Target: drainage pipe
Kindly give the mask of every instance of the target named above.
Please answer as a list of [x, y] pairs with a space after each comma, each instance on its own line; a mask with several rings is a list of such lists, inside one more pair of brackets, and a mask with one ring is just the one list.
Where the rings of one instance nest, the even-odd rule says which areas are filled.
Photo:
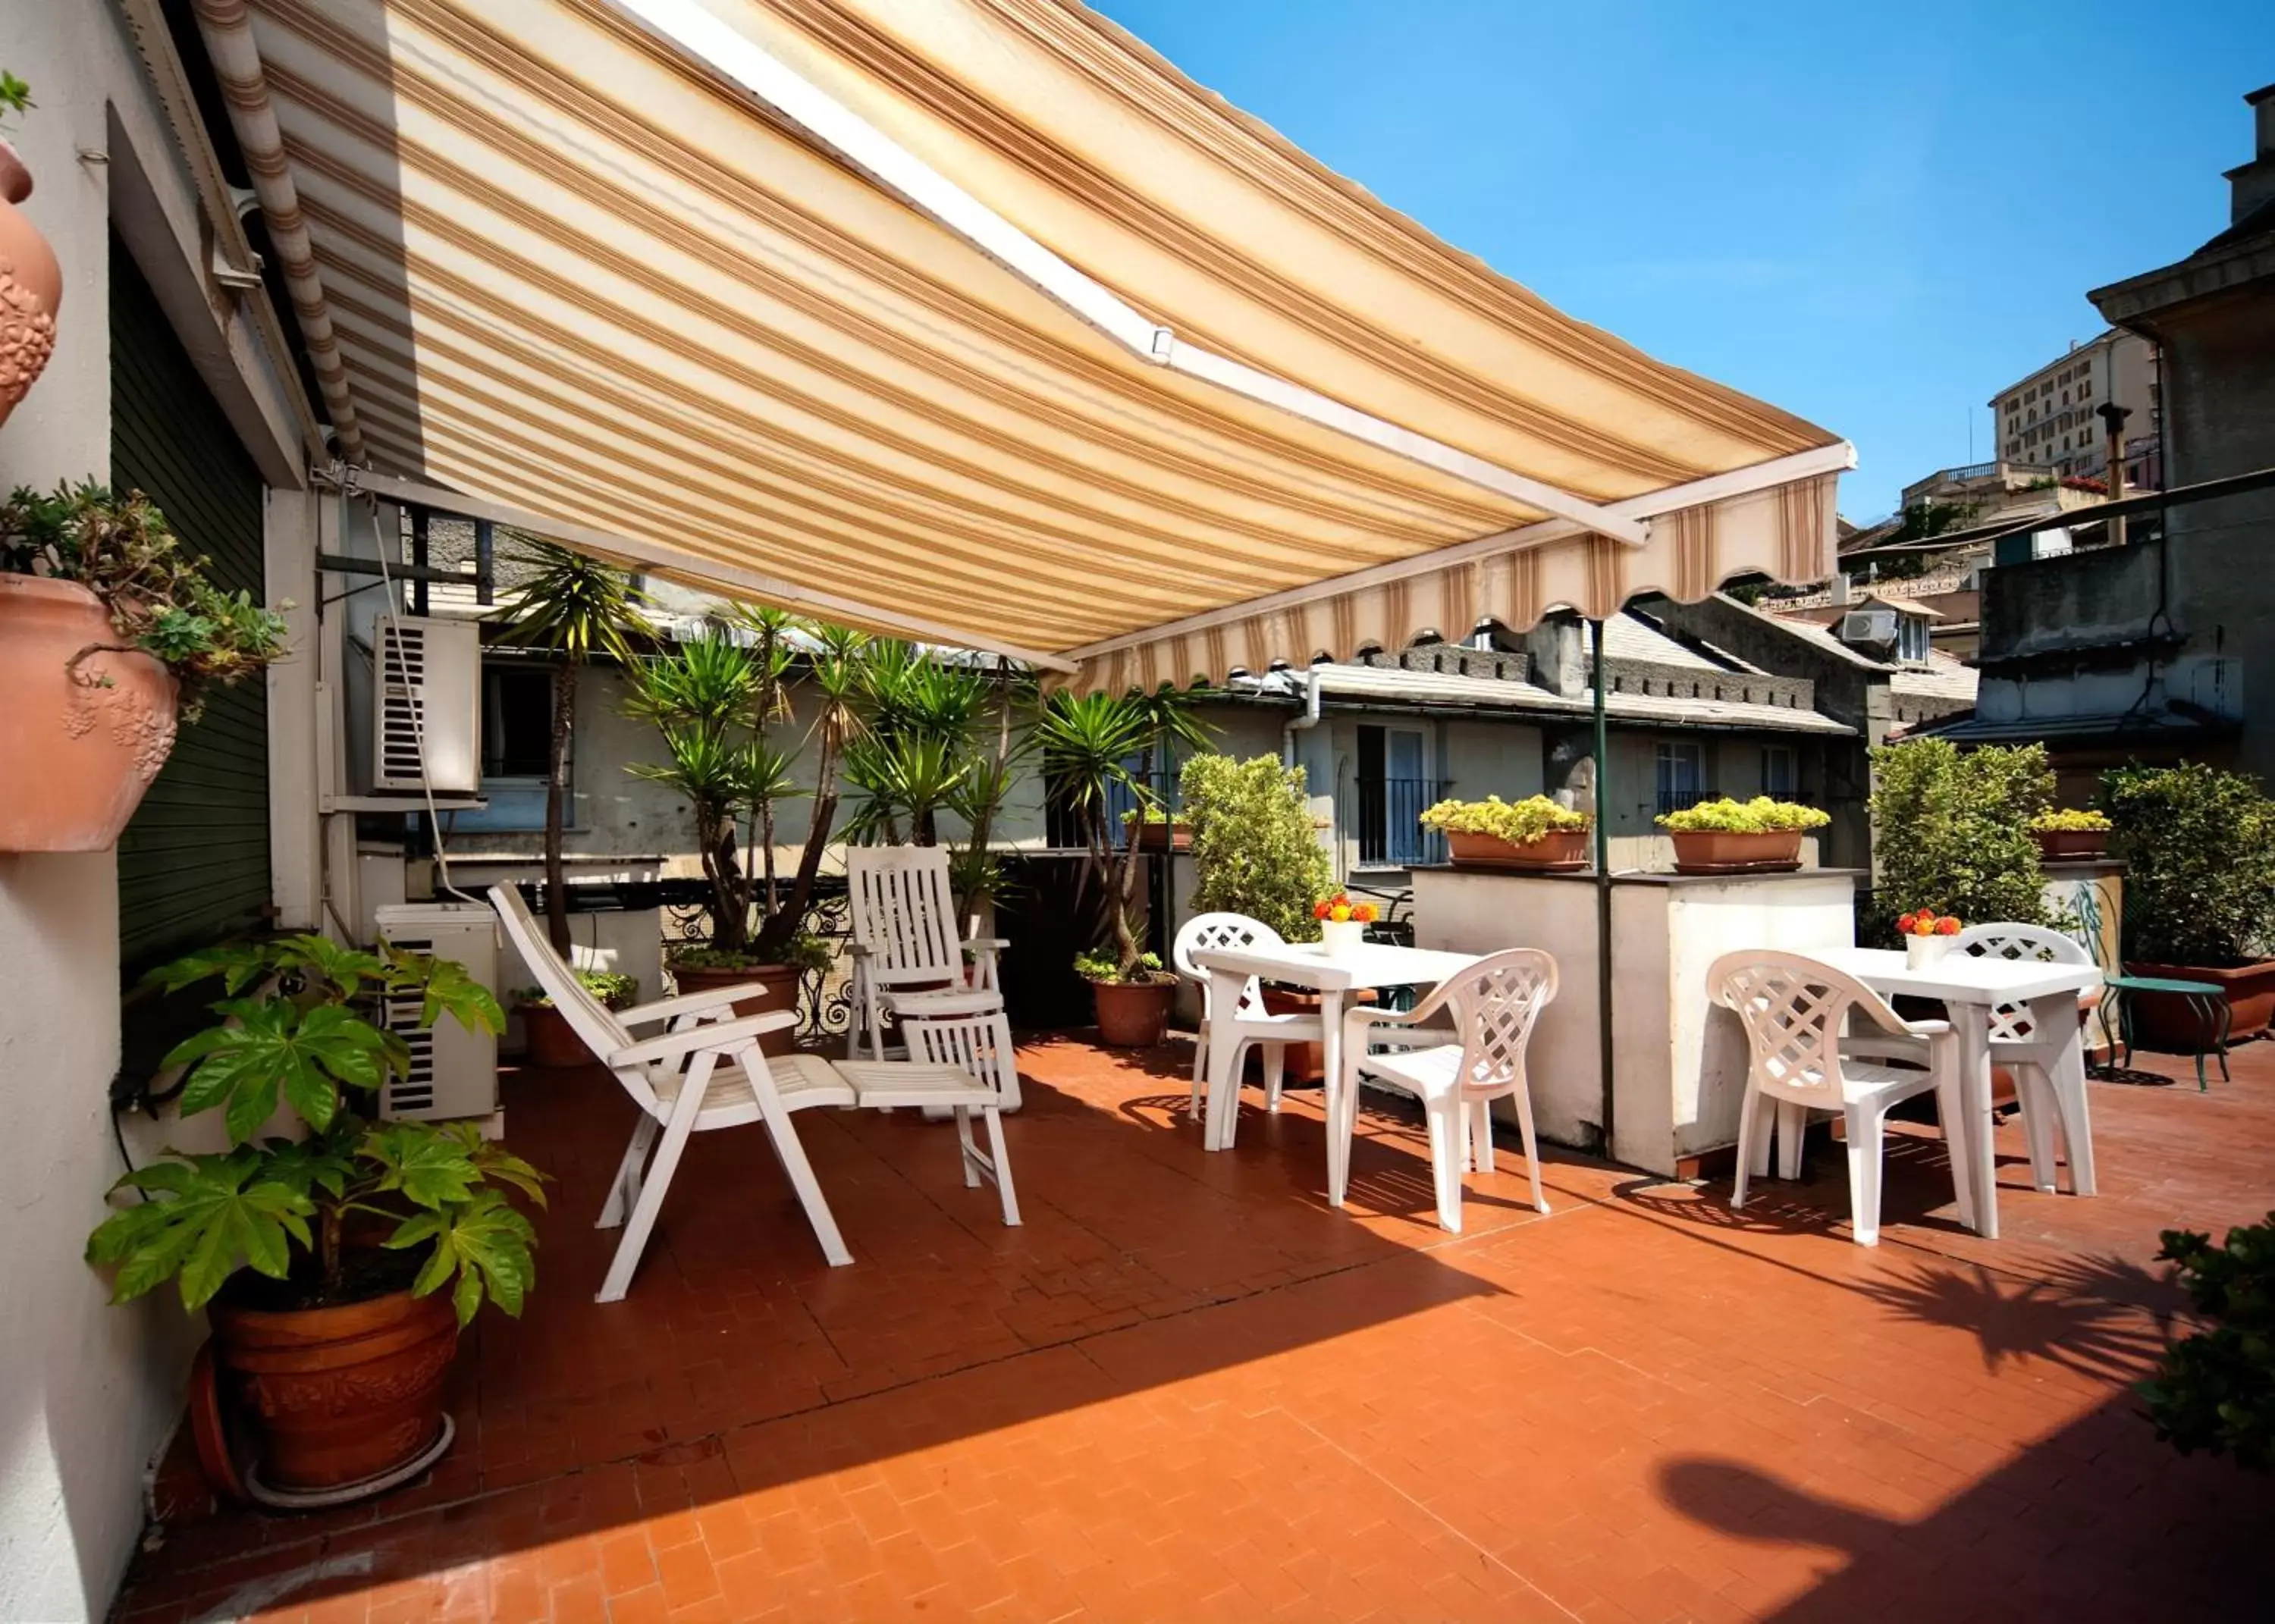
[[302, 340], [330, 414], [337, 453], [348, 462], [363, 463], [367, 456], [312, 242], [299, 206], [280, 127], [276, 117], [246, 0], [192, 0], [200, 31], [217, 76], [230, 121], [248, 170], [297, 315]]
[[1612, 937], [1612, 893], [1606, 816], [1609, 771], [1606, 698], [1606, 680], [1604, 623], [1591, 619], [1592, 657], [1591, 675], [1594, 765], [1593, 849], [1597, 910], [1597, 971], [1599, 1014], [1599, 1054], [1601, 1080], [1600, 1111], [1605, 1157], [1616, 1162], [1615, 1135], [1614, 1028]]
[[1282, 750], [1283, 767], [1291, 767], [1295, 765], [1296, 732], [1317, 728], [1321, 719], [1322, 684], [1320, 669], [1315, 665], [1308, 672], [1304, 710], [1298, 717], [1292, 719], [1283, 726]]

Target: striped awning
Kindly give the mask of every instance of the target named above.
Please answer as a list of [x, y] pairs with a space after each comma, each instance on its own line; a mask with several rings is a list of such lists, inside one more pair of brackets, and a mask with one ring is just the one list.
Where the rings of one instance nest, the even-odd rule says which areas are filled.
[[[1742, 570], [1809, 581], [1831, 571], [1838, 437], [1576, 322], [1342, 179], [1079, 5], [1030, 0], [196, 0], [263, 196], [344, 445], [375, 469], [623, 539], [624, 555], [681, 578], [824, 606], [836, 619], [1031, 653], [1090, 682], [1179, 680], [1462, 632], [1488, 616], [1519, 629], [1559, 603], [1601, 616], [1644, 589], [1694, 599]], [[299, 218], [275, 219], [283, 179]]]

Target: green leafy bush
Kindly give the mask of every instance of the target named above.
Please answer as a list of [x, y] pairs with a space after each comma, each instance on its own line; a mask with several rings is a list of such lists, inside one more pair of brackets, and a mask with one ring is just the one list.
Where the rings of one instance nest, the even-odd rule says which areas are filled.
[[2029, 833], [2029, 820], [2051, 800], [2054, 781], [2043, 746], [1986, 747], [1963, 752], [1944, 739], [1925, 739], [1871, 749], [1875, 782], [1870, 800], [1879, 878], [1873, 911], [1884, 919], [1924, 908], [1977, 922], [2045, 923], [2039, 850]]
[[[534, 1276], [534, 1230], [506, 1191], [543, 1203], [540, 1173], [465, 1124], [370, 1121], [363, 1108], [390, 1076], [407, 1073], [411, 1049], [399, 1033], [375, 1026], [365, 1014], [378, 1001], [419, 996], [423, 1025], [447, 1014], [470, 1029], [501, 1031], [504, 1016], [491, 995], [455, 963], [396, 949], [367, 954], [311, 935], [196, 953], [153, 974], [169, 992], [218, 978], [227, 996], [210, 1006], [222, 1021], [178, 1044], [165, 1063], [189, 1067], [179, 1099], [185, 1116], [221, 1109], [232, 1149], [206, 1155], [173, 1152], [122, 1178], [113, 1191], [137, 1190], [143, 1199], [114, 1211], [88, 1239], [87, 1261], [116, 1267], [112, 1301], [125, 1302], [173, 1279], [185, 1310], [201, 1308], [242, 1268], [284, 1284], [268, 1294], [265, 1305], [296, 1309], [360, 1300], [404, 1283], [421, 1296], [449, 1284], [461, 1325], [487, 1300], [518, 1316]], [[307, 1138], [249, 1141], [283, 1103], [307, 1126]], [[351, 1217], [389, 1227], [374, 1245], [350, 1235]], [[399, 1271], [367, 1256], [374, 1252], [399, 1255]]]
[[2165, 1230], [2158, 1258], [2176, 1265], [2176, 1276], [2211, 1329], [2186, 1337], [2168, 1348], [2154, 1378], [2139, 1386], [2158, 1437], [2187, 1454], [2202, 1447], [2215, 1455], [2229, 1454], [2246, 1468], [2265, 1471], [2275, 1461], [2275, 1212], [2262, 1224], [2231, 1228], [2224, 1246], [2214, 1246], [2207, 1235], [2185, 1230]]
[[1810, 830], [1829, 825], [1831, 816], [1822, 810], [1761, 796], [1742, 803], [1727, 797], [1703, 803], [1657, 817], [1658, 825], [1679, 832], [1766, 833]]
[[1305, 773], [1269, 755], [1242, 761], [1223, 754], [1201, 754], [1186, 760], [1179, 778], [1183, 815], [1190, 822], [1197, 883], [1190, 904], [1196, 912], [1232, 911], [1257, 918], [1292, 942], [1317, 940], [1320, 932], [1311, 911], [1316, 900], [1334, 889], [1333, 862], [1315, 831], [1307, 801]]
[[[90, 590], [103, 605], [121, 641], [115, 647], [144, 650], [164, 663], [180, 684], [178, 714], [185, 723], [199, 719], [208, 688], [229, 685], [283, 656], [286, 626], [282, 616], [253, 601], [246, 593], [224, 593], [204, 573], [208, 561], [186, 550], [157, 510], [139, 490], [121, 497], [92, 482], [62, 486], [48, 495], [19, 487], [0, 507], [0, 571], [71, 581]], [[79, 660], [102, 647], [96, 645], [74, 655], [70, 664], [75, 674]]]
[[2112, 821], [2111, 851], [2127, 863], [2124, 919], [2127, 957], [2155, 963], [2217, 968], [2244, 963], [2263, 955], [2275, 939], [2275, 806], [2248, 775], [2219, 772], [2200, 763], [2165, 769], [2128, 767], [2105, 774], [2100, 799]]
[[1494, 795], [1479, 803], [1449, 799], [1439, 802], [1423, 812], [1419, 820], [1424, 826], [1442, 832], [1494, 835], [1514, 845], [1530, 845], [1551, 832], [1584, 830], [1590, 827], [1589, 814], [1564, 807], [1541, 794], [1511, 804]]
[[[616, 1012], [631, 1007], [638, 1000], [639, 979], [631, 975], [594, 970], [577, 971], [577, 980], [591, 995], [607, 1008]], [[517, 990], [512, 1000], [518, 1006], [528, 1008], [553, 1008], [554, 1001], [536, 986]]]

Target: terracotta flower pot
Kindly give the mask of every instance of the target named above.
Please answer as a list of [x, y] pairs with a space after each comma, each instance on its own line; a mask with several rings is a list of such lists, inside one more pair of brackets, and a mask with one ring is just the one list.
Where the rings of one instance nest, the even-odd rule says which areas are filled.
[[1131, 824], [1138, 850], [1146, 852], [1188, 852], [1191, 850], [1192, 832], [1190, 825], [1179, 823], [1161, 823], [1147, 822]]
[[[2231, 1016], [2230, 1038], [2238, 1039], [2266, 1032], [2275, 1017], [2275, 957], [2234, 967], [2211, 968], [2126, 960], [2125, 973], [2135, 977], [2211, 983], [2221, 986], [2226, 993]], [[2143, 993], [2127, 994], [2137, 1038], [2148, 1047], [2186, 1054], [2208, 1039], [2202, 1016], [2181, 994]]]
[[2106, 856], [2108, 832], [2102, 830], [2046, 830], [2032, 829], [2031, 834], [2040, 850], [2042, 862], [2070, 862], [2097, 859]]
[[1174, 978], [1157, 984], [1093, 982], [1097, 1018], [1101, 1041], [1112, 1046], [1152, 1047], [1164, 1042], [1175, 989]]
[[[797, 1009], [799, 972], [793, 965], [768, 964], [742, 969], [697, 968], [674, 965], [669, 970], [679, 993], [708, 991], [756, 982], [768, 989], [765, 996], [737, 999], [732, 1007], [738, 1016]], [[762, 1033], [759, 1043], [761, 1054], [783, 1056], [797, 1052], [796, 1029], [785, 1028]]]
[[525, 1063], [542, 1068], [571, 1068], [593, 1063], [595, 1058], [558, 1008], [550, 1005], [525, 1004], [520, 1008], [526, 1041]]
[[270, 1487], [297, 1491], [331, 1490], [375, 1478], [410, 1462], [435, 1441], [442, 1423], [442, 1387], [457, 1345], [458, 1326], [447, 1290], [416, 1299], [405, 1289], [359, 1303], [292, 1311], [262, 1311], [229, 1303], [227, 1290], [208, 1307], [224, 1388], [245, 1400], [259, 1436], [261, 1479]]
[[1742, 832], [1716, 830], [1670, 831], [1669, 835], [1674, 844], [1676, 872], [1684, 875], [1792, 871], [1801, 866], [1802, 830]]
[[1494, 867], [1549, 872], [1572, 872], [1587, 866], [1591, 831], [1584, 829], [1553, 830], [1523, 845], [1513, 844], [1495, 835], [1447, 830], [1449, 858], [1457, 866]]
[[140, 652], [101, 651], [79, 661], [75, 676], [68, 664], [81, 650], [118, 638], [108, 614], [94, 593], [74, 583], [0, 573], [0, 851], [97, 851], [112, 847], [170, 753], [175, 737], [177, 684], [159, 660]]
[[52, 355], [62, 288], [60, 268], [45, 237], [16, 206], [32, 194], [32, 178], [11, 146], [0, 140], [0, 424], [4, 422], [41, 375]]

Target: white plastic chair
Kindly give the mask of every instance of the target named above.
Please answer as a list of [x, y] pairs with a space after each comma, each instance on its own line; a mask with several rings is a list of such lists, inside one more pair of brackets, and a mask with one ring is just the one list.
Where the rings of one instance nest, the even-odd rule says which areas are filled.
[[[2069, 1164], [2072, 1194], [2090, 1197], [2097, 1193], [2082, 1033], [2075, 1025], [2053, 1032], [2040, 1030], [2029, 1005], [1994, 1007], [1989, 1023], [1991, 1059], [2015, 1075], [2036, 1187], [2049, 1193], [2056, 1188], [2054, 1135], [2059, 1128], [2063, 1159]], [[1965, 929], [1954, 941], [1954, 949], [1979, 956], [2091, 966], [2094, 957], [2083, 945], [2057, 931], [2022, 923], [1986, 923]]]
[[[797, 1012], [786, 1009], [733, 1019], [735, 1001], [767, 995], [763, 986], [750, 984], [682, 995], [614, 1014], [592, 996], [554, 952], [514, 887], [500, 884], [488, 892], [504, 928], [536, 979], [579, 1038], [608, 1067], [642, 1110], [595, 1227], [625, 1227], [596, 1301], [610, 1303], [624, 1297], [690, 1134], [761, 1122], [828, 1263], [842, 1266], [852, 1261], [790, 1121], [791, 1112], [814, 1106], [853, 1106], [859, 1100], [855, 1085], [818, 1056], [763, 1057], [758, 1047], [760, 1034], [795, 1024]], [[669, 1022], [661, 1036], [637, 1040], [630, 1028]], [[714, 1076], [722, 1061], [730, 1061], [739, 1076]]]
[[[871, 1059], [885, 1059], [884, 1023], [911, 1015], [947, 1012], [1003, 1015], [996, 956], [1009, 943], [999, 938], [958, 936], [945, 847], [896, 846], [848, 848], [846, 857], [853, 965], [849, 991], [853, 1016], [848, 1036], [847, 1058], [860, 1058], [865, 1042]], [[1002, 1089], [1004, 1109], [1015, 1109], [1020, 1102], [1015, 1067]], [[1000, 1034], [1004, 1054], [1011, 1051], [1007, 1019]]]
[[[1239, 1047], [1259, 1043], [1268, 1110], [1280, 1109], [1288, 1043], [1324, 1040], [1323, 1019], [1317, 1014], [1269, 1012], [1265, 1007], [1258, 978], [1248, 978], [1235, 1010], [1221, 1013], [1213, 1008], [1213, 976], [1194, 961], [1193, 953], [1210, 948], [1282, 945], [1284, 939], [1268, 925], [1236, 912], [1213, 912], [1196, 916], [1181, 927], [1172, 945], [1172, 961], [1178, 973], [1199, 986], [1203, 1011], [1195, 1047], [1190, 1107], [1190, 1116], [1199, 1120], [1211, 1045], [1222, 1040]], [[1237, 1078], [1239, 1061], [1236, 1056], [1234, 1076]]]
[[[1342, 1076], [1331, 1081], [1329, 1173], [1331, 1205], [1344, 1204], [1362, 1075], [1395, 1084], [1420, 1097], [1429, 1129], [1439, 1223], [1450, 1233], [1461, 1232], [1463, 1166], [1472, 1161], [1478, 1172], [1493, 1171], [1492, 1106], [1500, 1098], [1514, 1099], [1536, 1211], [1546, 1214], [1526, 1069], [1526, 1050], [1539, 1012], [1555, 996], [1559, 975], [1554, 957], [1537, 948], [1515, 948], [1486, 956], [1440, 985], [1410, 1012], [1353, 1009], [1345, 1015]], [[1390, 1053], [1368, 1053], [1370, 1042], [1430, 1031], [1451, 1015], [1455, 1041]]]
[[[1955, 1037], [1946, 1021], [1903, 1021], [1879, 995], [1832, 966], [1795, 953], [1745, 949], [1721, 956], [1707, 971], [1709, 996], [1738, 1015], [1750, 1039], [1750, 1073], [1741, 1114], [1733, 1209], [1743, 1209], [1750, 1178], [1767, 1167], [1771, 1125], [1780, 1106], [1840, 1113], [1844, 1116], [1855, 1240], [1863, 1246], [1878, 1245], [1886, 1114], [1897, 1103], [1933, 1088], [1946, 1141], [1955, 1195], [1963, 1217], [1972, 1215], [1966, 1180], [1965, 1119]], [[1853, 1015], [1878, 1031], [1844, 1035]], [[1925, 1068], [1918, 1065], [1925, 1039]]]

